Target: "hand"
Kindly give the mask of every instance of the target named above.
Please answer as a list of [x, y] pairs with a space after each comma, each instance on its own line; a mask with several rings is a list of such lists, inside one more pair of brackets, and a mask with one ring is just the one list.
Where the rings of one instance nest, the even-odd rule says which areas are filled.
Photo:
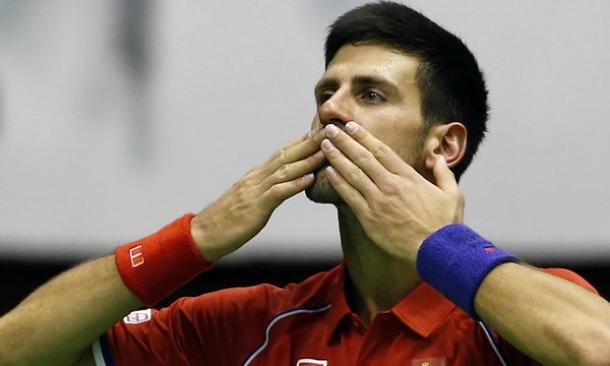
[[419, 247], [425, 238], [441, 227], [461, 220], [463, 213], [464, 199], [454, 176], [443, 157], [437, 159], [432, 168], [436, 185], [428, 181], [402, 159], [386, 145], [354, 122], [349, 122], [346, 126], [347, 133], [332, 124], [325, 127], [327, 140], [322, 141], [321, 147], [330, 165], [327, 169], [327, 177], [332, 185], [345, 202], [354, 212], [368, 236], [385, 251], [414, 265]]
[[217, 200], [194, 217], [191, 223], [191, 232], [195, 241], [203, 256], [210, 261], [215, 261], [239, 248], [252, 238], [264, 227], [275, 208], [286, 199], [302, 191], [314, 182], [313, 171], [321, 166], [326, 160], [319, 148], [324, 132], [323, 130], [312, 136], [307, 135], [286, 146], [264, 163], [249, 172]]

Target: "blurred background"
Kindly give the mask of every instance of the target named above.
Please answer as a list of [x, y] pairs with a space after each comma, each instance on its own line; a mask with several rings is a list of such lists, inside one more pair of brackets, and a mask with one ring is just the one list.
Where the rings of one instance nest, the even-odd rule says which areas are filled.
[[[119, 244], [147, 235], [185, 212], [196, 212], [210, 203], [243, 174], [292, 139], [307, 132], [314, 111], [313, 86], [323, 72], [323, 45], [328, 25], [343, 12], [363, 2], [343, 0], [238, 1], [0, 0], [0, 290], [0, 314], [8, 310], [39, 284], [55, 274], [87, 258], [108, 254]], [[466, 41], [487, 75], [492, 110], [488, 137], [461, 183], [467, 198], [466, 222], [492, 241], [536, 265], [571, 267], [593, 283], [607, 299], [610, 294], [610, 173], [608, 167], [610, 123], [607, 119], [610, 96], [610, 2], [603, 0], [582, 2], [546, 0], [531, 2], [416, 0], [406, 2]], [[341, 259], [334, 207], [315, 205], [300, 195], [280, 206], [263, 232], [241, 250], [224, 259], [211, 271], [175, 296], [264, 281], [281, 284], [302, 279], [313, 272], [333, 266]]]

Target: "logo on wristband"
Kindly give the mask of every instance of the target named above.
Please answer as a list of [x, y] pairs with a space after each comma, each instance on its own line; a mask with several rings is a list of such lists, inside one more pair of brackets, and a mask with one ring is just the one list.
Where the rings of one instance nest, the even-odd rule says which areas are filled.
[[131, 263], [132, 268], [134, 268], [144, 264], [144, 257], [142, 251], [142, 245], [137, 245], [139, 246], [134, 247], [129, 250], [129, 252]]

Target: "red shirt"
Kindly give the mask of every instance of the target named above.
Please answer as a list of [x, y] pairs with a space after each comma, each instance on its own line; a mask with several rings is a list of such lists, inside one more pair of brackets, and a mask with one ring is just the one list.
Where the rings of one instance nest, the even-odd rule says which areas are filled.
[[[93, 347], [97, 365], [220, 365], [224, 366], [239, 365], [341, 366], [354, 365], [461, 366], [484, 365], [501, 365], [482, 327], [474, 320], [426, 283], [422, 283], [412, 290], [392, 309], [378, 313], [367, 327], [350, 309], [346, 301], [344, 282], [344, 266], [340, 265], [328, 272], [319, 273], [301, 283], [279, 288], [268, 284], [245, 288], [233, 288], [191, 298], [180, 299], [169, 307], [158, 311], [149, 309], [132, 313], [108, 331]], [[498, 346], [510, 365], [538, 365], [501, 339]], [[568, 270], [550, 269], [546, 271], [595, 291], [583, 278]]]

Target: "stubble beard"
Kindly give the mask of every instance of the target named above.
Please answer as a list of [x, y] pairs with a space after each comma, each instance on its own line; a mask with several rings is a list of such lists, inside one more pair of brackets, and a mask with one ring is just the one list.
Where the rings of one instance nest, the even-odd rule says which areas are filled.
[[344, 204], [343, 200], [334, 188], [326, 175], [325, 169], [328, 165], [327, 163], [314, 172], [315, 175], [315, 179], [313, 184], [304, 191], [309, 200], [318, 203], [328, 203], [336, 205]]
[[[308, 199], [316, 203], [328, 203], [337, 206], [345, 205], [345, 202], [332, 185], [329, 180], [324, 169], [328, 166], [328, 162], [315, 171], [315, 179], [313, 184], [304, 191]], [[411, 156], [408, 160], [411, 162], [411, 166], [419, 173], [423, 175], [426, 179], [431, 180], [424, 167], [422, 154], [423, 150], [423, 139], [418, 139], [416, 146], [411, 152]]]

